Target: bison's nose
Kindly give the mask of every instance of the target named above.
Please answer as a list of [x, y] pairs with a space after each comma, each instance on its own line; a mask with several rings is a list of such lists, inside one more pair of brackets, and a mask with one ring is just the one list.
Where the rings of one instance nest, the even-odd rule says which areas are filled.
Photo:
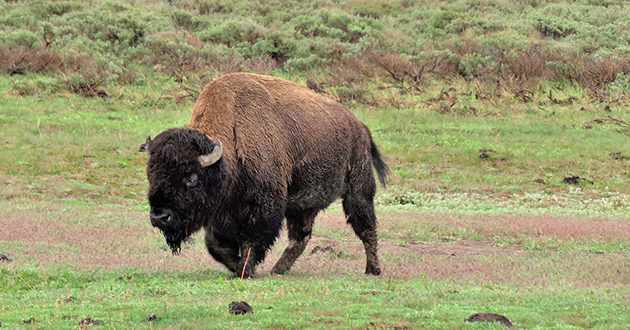
[[162, 208], [158, 208], [154, 209], [151, 209], [150, 213], [150, 217], [152, 225], [155, 227], [164, 228], [169, 226], [172, 219], [172, 214], [170, 210]]

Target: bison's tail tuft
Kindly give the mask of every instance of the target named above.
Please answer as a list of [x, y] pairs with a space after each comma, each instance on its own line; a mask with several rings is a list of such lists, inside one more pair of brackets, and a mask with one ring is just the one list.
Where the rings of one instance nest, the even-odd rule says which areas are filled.
[[377, 147], [372, 138], [370, 133], [371, 152], [373, 164], [377, 172], [378, 178], [381, 183], [385, 188], [386, 184], [387, 178], [390, 173], [390, 169], [384, 161]]

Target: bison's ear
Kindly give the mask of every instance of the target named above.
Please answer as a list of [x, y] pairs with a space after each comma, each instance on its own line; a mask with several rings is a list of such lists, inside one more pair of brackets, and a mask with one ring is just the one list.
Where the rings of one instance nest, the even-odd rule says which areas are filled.
[[222, 144], [220, 140], [217, 140], [217, 143], [216, 143], [214, 148], [211, 153], [199, 156], [198, 159], [202, 167], [206, 167], [211, 165], [217, 162], [222, 156], [223, 149]]
[[140, 146], [138, 151], [140, 152], [144, 152], [149, 153], [149, 148], [152, 141], [150, 136], [147, 136], [146, 141], [146, 142], [141, 145]]

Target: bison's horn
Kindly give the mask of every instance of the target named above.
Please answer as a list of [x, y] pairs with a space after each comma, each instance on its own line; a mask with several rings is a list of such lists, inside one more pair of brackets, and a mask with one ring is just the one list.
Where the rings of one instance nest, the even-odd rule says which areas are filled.
[[151, 135], [147, 136], [146, 141], [144, 144], [140, 145], [139, 150], [139, 152], [144, 152], [149, 153], [149, 148], [152, 141], [150, 136]]
[[222, 156], [223, 149], [222, 144], [220, 140], [217, 140], [217, 142], [212, 152], [208, 154], [199, 156], [198, 159], [202, 167], [206, 167], [211, 165], [217, 162]]

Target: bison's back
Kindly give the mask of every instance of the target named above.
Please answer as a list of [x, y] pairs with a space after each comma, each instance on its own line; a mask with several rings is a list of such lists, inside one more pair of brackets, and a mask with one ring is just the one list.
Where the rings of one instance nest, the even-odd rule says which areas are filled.
[[370, 142], [367, 130], [345, 106], [315, 93], [303, 86], [273, 77], [240, 73], [226, 75], [215, 80], [204, 89], [197, 103], [189, 127], [205, 133], [213, 139], [220, 138], [224, 145], [224, 158], [233, 171], [243, 170], [244, 174], [261, 183], [278, 185], [295, 205], [316, 202], [327, 205], [342, 193], [345, 173], [352, 162], [369, 154]]

